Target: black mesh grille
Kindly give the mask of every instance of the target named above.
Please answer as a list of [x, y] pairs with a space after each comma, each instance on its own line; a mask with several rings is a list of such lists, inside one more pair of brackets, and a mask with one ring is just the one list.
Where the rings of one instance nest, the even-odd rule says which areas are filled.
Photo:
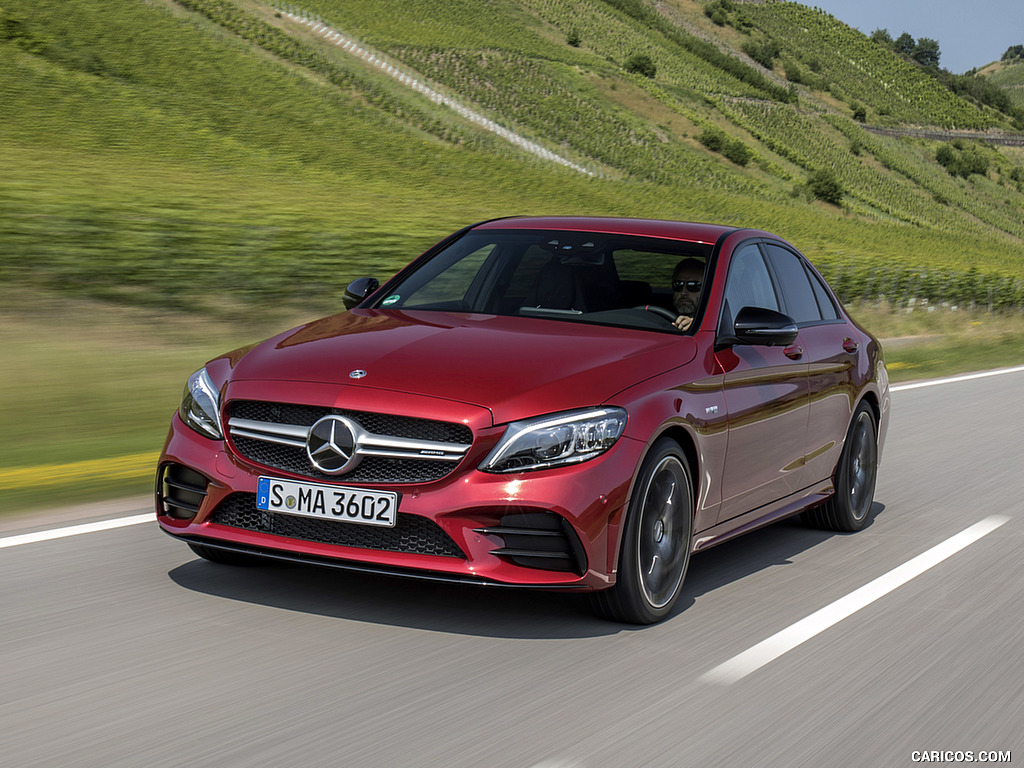
[[465, 558], [464, 554], [450, 537], [432, 521], [419, 516], [399, 513], [394, 529], [281, 514], [257, 509], [255, 494], [235, 493], [225, 498], [212, 514], [210, 521], [217, 524], [313, 542], [395, 552]]
[[344, 416], [351, 419], [368, 431], [377, 434], [399, 437], [456, 443], [468, 445], [472, 443], [472, 431], [466, 425], [408, 417], [302, 405], [240, 400], [231, 402], [230, 415], [234, 417], [263, 421], [310, 426], [323, 417], [332, 414]]
[[[333, 414], [347, 416], [369, 432], [382, 435], [468, 445], [472, 443], [472, 431], [466, 425], [407, 417], [301, 405], [239, 400], [230, 403], [230, 417], [282, 424], [311, 426], [322, 417]], [[354, 470], [345, 474], [343, 479], [347, 482], [366, 483], [421, 483], [440, 479], [450, 473], [458, 463], [449, 461], [365, 457]], [[232, 436], [232, 440], [239, 453], [247, 459], [263, 465], [318, 479], [339, 480], [338, 476], [322, 473], [311, 464], [304, 448], [296, 448], [249, 438]]]

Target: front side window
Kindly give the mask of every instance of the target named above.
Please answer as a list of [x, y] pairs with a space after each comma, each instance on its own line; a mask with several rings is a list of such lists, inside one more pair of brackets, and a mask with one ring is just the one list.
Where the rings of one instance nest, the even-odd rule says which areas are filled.
[[470, 232], [426, 262], [390, 290], [377, 306], [383, 309], [460, 312], [533, 317], [671, 332], [679, 332], [671, 326], [678, 314], [673, 302], [673, 280], [678, 265], [685, 262], [702, 297], [707, 294], [706, 268], [713, 246], [706, 244], [596, 233], [551, 231], [485, 230]]
[[780, 311], [779, 302], [766, 264], [759, 248], [755, 243], [750, 243], [739, 248], [732, 257], [725, 289], [725, 296], [722, 313], [722, 327], [732, 329], [736, 316], [743, 307], [765, 308]]

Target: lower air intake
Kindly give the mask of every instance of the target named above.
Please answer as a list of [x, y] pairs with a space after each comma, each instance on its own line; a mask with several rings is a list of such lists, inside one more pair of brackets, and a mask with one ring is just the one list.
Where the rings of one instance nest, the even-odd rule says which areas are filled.
[[473, 529], [478, 533], [502, 537], [504, 546], [491, 553], [521, 566], [553, 571], [562, 571], [583, 575], [587, 568], [585, 552], [577, 535], [568, 522], [559, 515], [549, 512], [526, 512], [506, 515], [502, 517], [499, 525]]
[[180, 520], [190, 520], [196, 515], [207, 494], [209, 480], [205, 476], [181, 464], [169, 463], [161, 467], [158, 488], [160, 513], [169, 517]]
[[392, 528], [356, 524], [274, 513], [256, 508], [256, 494], [236, 493], [226, 497], [209, 518], [212, 523], [258, 532], [318, 543], [404, 553], [441, 556], [465, 559], [465, 555], [458, 546], [437, 524], [422, 516], [398, 513], [396, 526]]

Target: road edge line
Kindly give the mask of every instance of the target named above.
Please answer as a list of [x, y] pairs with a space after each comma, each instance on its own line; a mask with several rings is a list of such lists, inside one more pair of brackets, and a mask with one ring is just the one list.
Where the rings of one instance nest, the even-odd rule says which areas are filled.
[[69, 537], [94, 532], [108, 530], [156, 521], [156, 517], [153, 512], [138, 515], [64, 527], [30, 533], [13, 535], [0, 538], [0, 548], [5, 548], [44, 541]]

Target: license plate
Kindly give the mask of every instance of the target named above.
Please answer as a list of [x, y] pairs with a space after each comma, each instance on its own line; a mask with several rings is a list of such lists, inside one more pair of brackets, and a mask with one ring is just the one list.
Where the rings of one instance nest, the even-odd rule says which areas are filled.
[[369, 491], [362, 489], [291, 481], [268, 477], [260, 477], [258, 481], [257, 508], [273, 512], [375, 526], [394, 527], [397, 519], [398, 494], [394, 492]]

